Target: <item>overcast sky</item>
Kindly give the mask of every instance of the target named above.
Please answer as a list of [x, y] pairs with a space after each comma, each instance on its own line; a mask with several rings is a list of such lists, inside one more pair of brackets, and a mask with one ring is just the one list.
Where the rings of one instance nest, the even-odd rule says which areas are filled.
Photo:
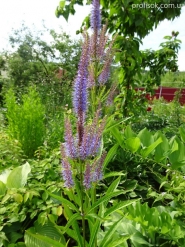
[[[8, 48], [8, 38], [11, 33], [12, 28], [16, 29], [20, 28], [22, 22], [25, 22], [26, 26], [31, 27], [33, 23], [37, 29], [42, 29], [42, 20], [44, 20], [45, 24], [49, 29], [59, 30], [60, 25], [66, 33], [69, 33], [74, 39], [76, 30], [79, 28], [81, 23], [85, 16], [89, 13], [90, 7], [88, 6], [81, 7], [79, 6], [76, 7], [76, 13], [75, 17], [71, 15], [67, 24], [63, 17], [57, 18], [55, 16], [55, 10], [61, 0], [1, 0], [0, 11], [0, 50]], [[181, 16], [173, 21], [174, 22], [166, 21], [162, 22], [158, 27], [158, 28], [151, 33], [144, 39], [142, 49], [146, 49], [150, 48], [154, 49], [158, 49], [161, 42], [163, 42], [163, 36], [170, 35], [173, 30], [180, 33], [178, 37], [182, 42], [181, 47], [179, 54], [179, 70], [185, 71], [185, 30], [184, 26], [185, 18], [185, 7], [183, 7]]]

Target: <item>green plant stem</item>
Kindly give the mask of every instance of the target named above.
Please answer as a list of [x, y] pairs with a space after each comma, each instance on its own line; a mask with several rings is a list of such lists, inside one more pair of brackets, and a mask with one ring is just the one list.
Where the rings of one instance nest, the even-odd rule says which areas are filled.
[[82, 193], [81, 194], [81, 209], [82, 223], [83, 239], [83, 246], [86, 247], [86, 239], [85, 224], [85, 219], [84, 204], [84, 193], [83, 178], [83, 164], [81, 161], [80, 166], [80, 185]]
[[[93, 205], [96, 201], [96, 183], [93, 188], [93, 195], [92, 197], [93, 201]], [[97, 247], [97, 236], [95, 239], [94, 247]], [[95, 215], [97, 211], [95, 207], [94, 212]], [[96, 219], [95, 220], [96, 222]], [[94, 223], [95, 225], [95, 222]]]

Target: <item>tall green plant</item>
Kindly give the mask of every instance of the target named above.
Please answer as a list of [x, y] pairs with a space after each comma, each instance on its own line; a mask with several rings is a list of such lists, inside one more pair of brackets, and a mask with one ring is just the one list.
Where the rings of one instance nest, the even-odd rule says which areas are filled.
[[[114, 90], [112, 89], [110, 95], [108, 91], [106, 85], [110, 72], [110, 67], [113, 57], [112, 42], [106, 47], [108, 37], [106, 35], [106, 25], [101, 30], [100, 4], [98, 0], [92, 0], [91, 25], [93, 33], [90, 37], [87, 32], [83, 32], [84, 42], [82, 46], [82, 53], [78, 68], [78, 72], [74, 82], [73, 93], [73, 112], [71, 120], [67, 115], [64, 121], [65, 130], [64, 135], [65, 143], [61, 144], [62, 166], [62, 176], [64, 183], [64, 187], [62, 195], [58, 195], [48, 192], [49, 195], [61, 203], [64, 209], [64, 214], [68, 224], [57, 228], [69, 238], [70, 243], [72, 242], [73, 246], [86, 247], [105, 247], [112, 242], [111, 237], [119, 226], [121, 220], [112, 225], [108, 233], [102, 241], [98, 244], [98, 235], [102, 222], [112, 213], [116, 210], [132, 203], [132, 201], [120, 202], [114, 208], [109, 208], [109, 201], [113, 198], [125, 193], [129, 190], [119, 190], [118, 187], [122, 173], [118, 173], [108, 174], [108, 176], [119, 177], [107, 186], [107, 192], [97, 193], [98, 182], [104, 178], [104, 171], [108, 162], [116, 149], [112, 150], [106, 154], [103, 145], [103, 131], [105, 128], [107, 119], [102, 110], [101, 104], [105, 103], [109, 104], [111, 100], [111, 95]], [[36, 235], [31, 234], [28, 230], [25, 236], [26, 242], [33, 246], [36, 240]], [[119, 241], [123, 242], [128, 236], [121, 237]], [[118, 246], [114, 241], [113, 246]], [[53, 246], [61, 246], [54, 243]], [[137, 186], [134, 183], [133, 187]]]
[[34, 153], [43, 143], [45, 135], [44, 117], [45, 111], [44, 107], [42, 104], [38, 94], [35, 87], [30, 87], [28, 93], [23, 95], [21, 103], [16, 102], [16, 98], [14, 93], [12, 89], [8, 91], [5, 97], [5, 104], [7, 108], [7, 112], [6, 114], [8, 121], [8, 130], [10, 135], [21, 143], [23, 150], [27, 156], [32, 157]]

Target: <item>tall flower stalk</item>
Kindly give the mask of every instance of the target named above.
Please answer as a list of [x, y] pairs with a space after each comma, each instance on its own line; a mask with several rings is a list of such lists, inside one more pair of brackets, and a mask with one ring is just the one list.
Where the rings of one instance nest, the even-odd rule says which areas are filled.
[[102, 113], [101, 108], [101, 99], [102, 95], [108, 97], [108, 94], [102, 94], [105, 90], [104, 86], [108, 79], [110, 72], [110, 67], [113, 56], [112, 49], [112, 42], [107, 49], [105, 49], [108, 38], [106, 35], [106, 25], [101, 29], [101, 17], [100, 4], [99, 0], [93, 0], [90, 21], [93, 32], [90, 37], [86, 31], [83, 35], [84, 41], [82, 47], [82, 52], [78, 68], [77, 76], [76, 76], [73, 87], [73, 108], [76, 119], [76, 126], [73, 132], [73, 128], [69, 118], [65, 118], [65, 143], [63, 143], [61, 148], [62, 160], [62, 175], [64, 182], [64, 186], [68, 189], [72, 189], [79, 184], [81, 193], [80, 207], [82, 222], [83, 241], [83, 246], [86, 247], [86, 238], [85, 219], [86, 215], [85, 208], [86, 201], [85, 198], [89, 190], [91, 190], [92, 200], [95, 204], [96, 198], [96, 185], [103, 177], [103, 171], [102, 166], [107, 154], [102, 149], [102, 136], [106, 121], [106, 117], [101, 117]]

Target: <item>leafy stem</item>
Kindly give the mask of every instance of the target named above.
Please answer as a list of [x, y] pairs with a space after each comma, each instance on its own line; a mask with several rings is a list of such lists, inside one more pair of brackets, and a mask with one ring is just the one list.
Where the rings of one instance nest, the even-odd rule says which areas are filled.
[[84, 192], [83, 177], [83, 169], [84, 171], [83, 167], [84, 169], [83, 165], [84, 166], [83, 162], [80, 162], [80, 180], [81, 196], [81, 209], [82, 223], [83, 239], [83, 246], [86, 247], [86, 239], [85, 224], [85, 219], [84, 204]]

